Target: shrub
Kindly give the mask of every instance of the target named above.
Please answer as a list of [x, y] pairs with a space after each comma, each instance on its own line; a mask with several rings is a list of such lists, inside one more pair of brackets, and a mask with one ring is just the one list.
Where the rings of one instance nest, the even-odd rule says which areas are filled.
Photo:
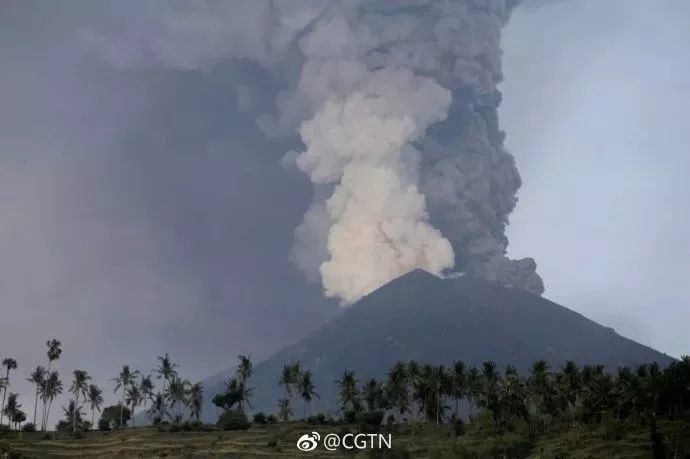
[[358, 416], [358, 421], [360, 425], [360, 429], [363, 431], [369, 431], [373, 430], [376, 431], [381, 425], [383, 421], [385, 413], [382, 411], [370, 411], [363, 413]]
[[457, 419], [453, 424], [453, 430], [455, 435], [457, 436], [461, 436], [465, 434], [465, 425], [462, 419]]
[[357, 420], [358, 414], [356, 411], [352, 410], [347, 410], [343, 412], [343, 421], [347, 424], [354, 424]]
[[72, 435], [74, 439], [83, 439], [85, 436], [82, 430], [76, 430]]
[[203, 424], [201, 421], [197, 420], [193, 421], [192, 421], [190, 425], [192, 429], [193, 430], [197, 431], [202, 429], [203, 425]]
[[249, 428], [250, 426], [247, 416], [243, 413], [239, 411], [226, 411], [220, 415], [218, 420], [217, 425], [220, 430], [244, 430]]
[[391, 426], [395, 424], [395, 417], [393, 414], [389, 414], [387, 418], [387, 425]]
[[328, 421], [323, 413], [319, 413], [316, 415], [307, 417], [307, 421], [308, 423], [318, 425], [324, 425], [328, 423]]
[[176, 423], [174, 423], [169, 426], [168, 432], [178, 432], [182, 430], [180, 425]]
[[108, 419], [101, 418], [98, 422], [98, 430], [105, 432], [110, 431], [111, 429], [111, 424], [109, 420]]
[[253, 422], [257, 424], [266, 424], [267, 422], [267, 418], [264, 412], [259, 412], [253, 415]]
[[10, 425], [4, 424], [0, 424], [0, 432], [9, 432], [11, 430], [9, 426]]
[[36, 431], [36, 427], [34, 423], [27, 423], [22, 426], [22, 431], [25, 432], [34, 432]]
[[272, 415], [268, 415], [267, 419], [267, 423], [270, 424], [274, 424], [278, 422], [278, 420], [276, 416], [271, 414]]
[[278, 444], [277, 440], [274, 439], [269, 441], [268, 440], [267, 447], [271, 448], [275, 448], [279, 445]]

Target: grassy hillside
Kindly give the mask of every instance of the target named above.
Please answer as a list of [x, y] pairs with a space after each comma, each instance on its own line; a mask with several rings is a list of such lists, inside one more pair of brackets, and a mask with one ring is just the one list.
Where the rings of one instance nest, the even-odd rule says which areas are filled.
[[[38, 458], [65, 457], [329, 457], [489, 458], [494, 457], [575, 458], [651, 458], [650, 428], [641, 424], [612, 423], [589, 426], [580, 425], [555, 428], [541, 436], [530, 440], [529, 434], [518, 427], [512, 432], [500, 435], [478, 422], [468, 426], [464, 435], [456, 436], [451, 426], [415, 424], [382, 428], [381, 432], [391, 432], [394, 450], [383, 455], [375, 451], [363, 451], [356, 453], [342, 451], [328, 452], [321, 446], [311, 453], [300, 453], [295, 446], [300, 434], [317, 430], [322, 436], [328, 433], [358, 432], [357, 426], [313, 426], [298, 421], [271, 425], [256, 426], [244, 431], [218, 432], [161, 432], [152, 428], [142, 428], [110, 433], [92, 432], [79, 439], [73, 439], [67, 434], [53, 434], [47, 439], [40, 433], [20, 433], [0, 434], [0, 453], [9, 453], [9, 457]], [[690, 453], [690, 427], [681, 421], [659, 421], [657, 429], [662, 435], [667, 457], [687, 457]]]

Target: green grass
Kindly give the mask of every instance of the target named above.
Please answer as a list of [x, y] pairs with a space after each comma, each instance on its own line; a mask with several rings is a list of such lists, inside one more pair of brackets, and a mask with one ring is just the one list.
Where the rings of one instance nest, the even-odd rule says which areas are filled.
[[[301, 434], [317, 430], [322, 436], [331, 433], [359, 432], [357, 426], [315, 426], [300, 422], [292, 422], [272, 425], [254, 426], [248, 430], [225, 432], [161, 432], [153, 428], [139, 428], [118, 432], [89, 432], [78, 440], [65, 433], [55, 433], [47, 440], [42, 433], [12, 433], [0, 435], [0, 453], [9, 452], [9, 457], [35, 458], [83, 457], [94, 458], [127, 457], [277, 457], [347, 457], [370, 458], [378, 457], [449, 458], [529, 457], [538, 458], [651, 458], [649, 428], [635, 424], [611, 424], [592, 426], [577, 425], [553, 428], [546, 433], [531, 440], [525, 425], [502, 435], [479, 425], [469, 425], [465, 435], [456, 438], [450, 426], [423, 425], [418, 423], [381, 429], [392, 434], [394, 452], [367, 451], [353, 452], [340, 451], [328, 452], [321, 445], [313, 452], [299, 452], [295, 445]], [[690, 426], [680, 421], [660, 421], [657, 429], [664, 435], [668, 456], [684, 457], [690, 453]]]

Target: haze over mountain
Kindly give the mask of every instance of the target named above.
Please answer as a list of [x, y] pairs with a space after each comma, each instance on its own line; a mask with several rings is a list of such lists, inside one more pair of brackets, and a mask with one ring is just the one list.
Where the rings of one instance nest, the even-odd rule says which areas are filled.
[[[621, 366], [657, 361], [662, 365], [672, 362], [672, 358], [617, 334], [612, 328], [605, 327], [567, 308], [521, 289], [503, 287], [487, 281], [465, 276], [444, 280], [422, 270], [415, 270], [388, 283], [345, 310], [337, 317], [305, 338], [285, 348], [257, 366], [249, 385], [255, 388], [252, 404], [255, 411], [275, 412], [277, 400], [285, 393], [276, 385], [283, 365], [296, 361], [314, 372], [316, 389], [322, 398], [312, 401], [312, 412], [335, 410], [336, 382], [344, 370], [354, 370], [360, 382], [370, 377], [382, 378], [388, 369], [398, 361], [416, 360], [423, 363], [448, 364], [457, 359], [476, 366], [487, 360], [494, 360], [500, 369], [511, 363], [524, 373], [535, 360], [544, 359], [555, 369], [569, 360], [582, 364], [593, 363], [604, 364], [609, 370]], [[204, 415], [211, 422], [217, 411], [210, 401], [215, 393], [221, 390], [233, 370], [213, 376], [203, 382], [207, 394]], [[302, 406], [299, 400], [293, 408], [296, 415], [302, 415]]]

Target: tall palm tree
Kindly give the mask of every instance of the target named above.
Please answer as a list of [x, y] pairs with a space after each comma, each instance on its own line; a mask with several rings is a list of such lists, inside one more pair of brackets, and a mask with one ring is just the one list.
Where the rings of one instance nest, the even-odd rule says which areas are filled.
[[102, 396], [102, 390], [98, 386], [94, 384], [90, 384], [89, 387], [86, 400], [87, 400], [92, 411], [92, 419], [91, 423], [93, 428], [94, 424], [95, 410], [101, 411], [101, 406], [104, 400]]
[[203, 408], [203, 387], [201, 382], [198, 382], [191, 386], [189, 401], [190, 401], [190, 417], [194, 417], [198, 422]]
[[284, 398], [279, 400], [278, 405], [278, 418], [283, 421], [288, 421], [290, 417], [293, 413], [290, 404], [290, 399]]
[[142, 401], [142, 395], [140, 391], [139, 386], [133, 383], [128, 388], [126, 392], [126, 398], [125, 402], [127, 407], [132, 406], [131, 415], [132, 422], [134, 426], [135, 420], [135, 412], [136, 408]]
[[172, 362], [167, 352], [164, 356], [158, 356], [159, 364], [157, 368], [152, 371], [158, 375], [156, 379], [163, 379], [163, 391], [165, 394], [166, 388], [166, 383], [170, 383], [171, 380], [177, 377], [178, 373], [177, 372], [178, 365]]
[[122, 369], [117, 378], [112, 379], [116, 384], [114, 391], [116, 394], [119, 389], [122, 393], [120, 409], [120, 428], [124, 428], [123, 417], [123, 410], [124, 410], [126, 394], [129, 387], [130, 387], [134, 384], [139, 373], [137, 370], [133, 371], [130, 369], [129, 365], [123, 365]]
[[147, 401], [152, 400], [153, 396], [153, 392], [154, 386], [150, 375], [143, 376], [142, 374], [139, 388], [143, 399], [143, 407], [145, 411], [147, 407]]
[[188, 404], [188, 396], [190, 384], [189, 381], [178, 378], [173, 378], [170, 382], [166, 394], [166, 398], [173, 413], [174, 414], [176, 422], [180, 417], [179, 410], [176, 408], [180, 406], [186, 407]]
[[465, 372], [465, 364], [461, 361], [457, 361], [453, 363], [451, 375], [452, 385], [451, 394], [456, 403], [455, 412], [456, 419], [459, 419], [459, 401], [466, 396], [467, 388], [467, 376]]
[[286, 398], [289, 399], [292, 397], [292, 392], [293, 386], [296, 382], [293, 377], [293, 374], [291, 365], [284, 365], [281, 372], [281, 376], [278, 383], [278, 386], [283, 386], [286, 394]]
[[238, 355], [239, 362], [237, 370], [237, 375], [241, 382], [246, 382], [251, 375], [253, 371], [253, 365], [251, 361], [250, 356], [242, 355]]
[[307, 409], [310, 405], [313, 397], [321, 398], [316, 392], [313, 380], [313, 374], [310, 369], [303, 372], [297, 384], [298, 391], [300, 395], [304, 402], [304, 411], [303, 416], [306, 418]]
[[387, 398], [388, 398], [393, 406], [396, 407], [401, 418], [403, 418], [405, 413], [409, 411], [409, 404], [408, 379], [407, 368], [403, 362], [398, 362], [388, 371], [386, 389]]
[[38, 406], [38, 402], [40, 387], [44, 382], [47, 372], [44, 366], [38, 365], [27, 380], [29, 382], [36, 385], [35, 394], [35, 404], [33, 416], [33, 421], [34, 427], [36, 424], [37, 410]]
[[72, 431], [76, 433], [76, 413], [80, 407], [79, 402], [80, 395], [83, 395], [84, 399], [86, 398], [88, 389], [88, 383], [91, 379], [87, 372], [82, 370], [74, 370], [73, 375], [73, 380], [69, 390], [74, 396], [74, 401], [76, 409], [74, 411], [74, 415], [72, 424]]
[[151, 406], [146, 413], [148, 417], [153, 419], [154, 421], [158, 420], [162, 420], [166, 417], [170, 417], [166, 400], [164, 396], [161, 392], [157, 392], [153, 398], [152, 397]]
[[63, 389], [62, 381], [59, 379], [59, 375], [57, 371], [52, 371], [45, 380], [42, 390], [41, 395], [43, 402], [46, 407], [45, 414], [42, 423], [42, 430], [46, 429], [53, 400], [62, 393]]
[[0, 423], [1, 425], [4, 413], [5, 400], [7, 392], [7, 388], [9, 385], [9, 375], [11, 370], [15, 370], [17, 367], [17, 360], [10, 358], [5, 358], [2, 362], [2, 366], [6, 367], [5, 385], [3, 393], [3, 399], [2, 406], [0, 406]]
[[336, 382], [339, 388], [339, 399], [341, 404], [341, 408], [344, 412], [349, 408], [356, 411], [359, 407], [359, 393], [357, 388], [358, 380], [356, 379], [354, 371], [345, 371], [341, 377], [341, 379]]
[[479, 400], [479, 397], [481, 393], [481, 377], [478, 369], [474, 366], [470, 368], [467, 377], [467, 394], [469, 409], [469, 414], [471, 419], [473, 415], [473, 406], [476, 406]]
[[[47, 374], [51, 374], [52, 362], [59, 359], [62, 353], [62, 344], [59, 340], [55, 339], [51, 339], [46, 342], [46, 346], [48, 347], [47, 353], [48, 363], [47, 370]], [[48, 411], [47, 407], [48, 399], [44, 398], [42, 418], [42, 429], [45, 430], [47, 423], [47, 417]], [[48, 379], [44, 380], [44, 384], [47, 384], [47, 380]]]

